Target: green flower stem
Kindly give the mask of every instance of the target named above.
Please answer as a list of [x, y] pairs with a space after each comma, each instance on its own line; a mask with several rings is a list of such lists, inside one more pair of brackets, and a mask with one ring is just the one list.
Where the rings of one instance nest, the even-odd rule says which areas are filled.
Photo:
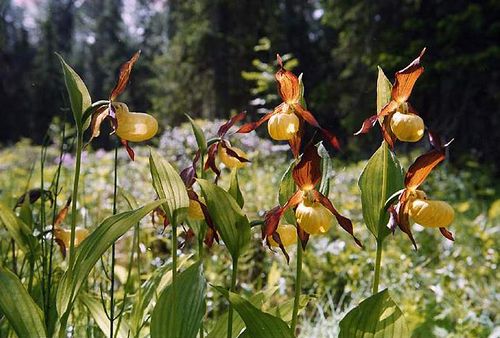
[[174, 223], [172, 223], [172, 285], [174, 285], [176, 280], [177, 274], [177, 225]]
[[54, 225], [57, 215], [57, 205], [59, 186], [61, 167], [64, 154], [64, 144], [65, 134], [64, 121], [62, 124], [61, 140], [61, 144], [59, 156], [59, 161], [55, 176], [53, 188], [55, 192], [54, 195], [54, 200], [52, 210], [51, 235], [49, 251], [48, 275], [47, 282], [48, 286], [47, 293], [47, 307], [45, 315], [46, 327], [50, 322], [50, 315], [51, 301], [50, 303], [51, 295], [52, 283], [53, 261], [53, 253], [55, 240], [54, 231]]
[[79, 181], [81, 166], [81, 157], [83, 146], [83, 130], [79, 127], [77, 127], [77, 135], [76, 156], [74, 178], [73, 185], [72, 202], [71, 215], [72, 213], [71, 226], [71, 231], [69, 251], [69, 264], [68, 269], [73, 269], [75, 258], [75, 233], [77, 218], [77, 207], [78, 195]]
[[[231, 282], [230, 291], [233, 292], [235, 291], [236, 283], [237, 271], [238, 263], [238, 259], [239, 258], [235, 257], [232, 262], [232, 267]], [[233, 308], [231, 304], [229, 304], [228, 317], [227, 338], [232, 338], [232, 334], [233, 314]]]
[[[110, 283], [110, 333], [109, 337], [112, 338], [114, 337], [114, 310], [115, 306], [114, 301], [115, 268], [115, 262], [116, 248], [115, 243], [113, 241], [111, 251], [111, 260]], [[115, 145], [114, 158], [114, 179], [113, 202], [113, 215], [116, 215], [117, 211], [117, 184], [118, 174], [117, 170], [118, 166], [118, 147], [119, 146]]]
[[383, 247], [383, 243], [381, 240], [377, 240], [376, 254], [375, 271], [374, 277], [372, 294], [374, 294], [378, 293], [378, 289], [380, 278], [381, 262]]
[[295, 288], [294, 306], [293, 307], [291, 327], [292, 335], [296, 336], [295, 334], [297, 323], [298, 312], [301, 292], [302, 274], [303, 250], [301, 241], [297, 239], [297, 250], [296, 265]]

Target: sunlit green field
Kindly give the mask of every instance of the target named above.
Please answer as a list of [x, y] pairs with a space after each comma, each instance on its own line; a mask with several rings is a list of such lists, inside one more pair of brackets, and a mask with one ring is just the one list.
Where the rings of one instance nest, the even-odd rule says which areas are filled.
[[[423, 187], [437, 199], [444, 199], [451, 203], [456, 213], [455, 221], [450, 228], [456, 239], [453, 243], [440, 236], [438, 232], [415, 225], [413, 229], [419, 249], [414, 251], [408, 238], [399, 231], [385, 241], [382, 262], [381, 289], [390, 286], [392, 296], [401, 307], [414, 337], [498, 337], [500, 304], [498, 285], [500, 278], [498, 271], [500, 233], [500, 199], [497, 180], [477, 163], [470, 161], [464, 167], [456, 168], [446, 163], [434, 171]], [[337, 337], [338, 323], [349, 310], [370, 295], [375, 255], [375, 242], [363, 223], [357, 180], [366, 162], [346, 163], [335, 159], [329, 197], [343, 214], [352, 219], [356, 234], [365, 247], [361, 249], [338, 227], [332, 227], [327, 235], [312, 237], [305, 253], [303, 286], [304, 302], [300, 317], [301, 337]], [[258, 137], [253, 133], [237, 137], [236, 144], [246, 149], [252, 161], [251, 165], [239, 172], [240, 184], [245, 200], [244, 210], [251, 221], [262, 219], [264, 212], [277, 204], [277, 186], [290, 160], [286, 147]], [[250, 297], [264, 290], [263, 308], [272, 311], [280, 304], [286, 312], [293, 297], [294, 249], [289, 249], [291, 260], [289, 265], [280, 252], [272, 252], [262, 243], [259, 227], [254, 227], [250, 248], [241, 259], [238, 287], [243, 296]], [[134, 234], [132, 229], [117, 242], [116, 291], [119, 300], [128, 292], [121, 315], [128, 318], [137, 288], [171, 259], [170, 231], [163, 232], [163, 224], [153, 224], [150, 216], [141, 220], [139, 238], [141, 254], [138, 268], [128, 266]], [[113, 153], [87, 147], [83, 155], [78, 225], [92, 230], [105, 218], [112, 214], [113, 176]], [[27, 190], [41, 185], [40, 165], [41, 147], [30, 145], [27, 140], [0, 150], [0, 199], [10, 206]], [[151, 183], [148, 162], [149, 149], [145, 146], [135, 147], [136, 161], [130, 161], [123, 149], [119, 151], [119, 188], [134, 196], [141, 205], [157, 197]], [[188, 165], [197, 143], [188, 124], [178, 128], [165, 130], [154, 147], [179, 170]], [[230, 259], [221, 242], [206, 251], [204, 260], [208, 284], [229, 285]], [[78, 302], [74, 310], [75, 336], [103, 336], [95, 317], [82, 310], [83, 304]], [[63, 161], [58, 203], [61, 207], [71, 194], [74, 160], [68, 152]], [[218, 319], [228, 308], [219, 294], [208, 287], [208, 333], [216, 325]], [[48, 148], [44, 179], [46, 186], [50, 184], [58, 162], [58, 140]], [[106, 281], [105, 270], [99, 267], [108, 261], [109, 257], [104, 257], [84, 287], [95, 295]], [[196, 243], [184, 237], [180, 228], [180, 264], [195, 260]], [[8, 257], [10, 240], [8, 233], [1, 228], [0, 257]], [[207, 135], [214, 135], [219, 123], [199, 122]], [[407, 166], [416, 155], [397, 150]], [[129, 209], [125, 199], [119, 193], [118, 212]], [[8, 323], [3, 319], [0, 323], [0, 336], [4, 337]], [[228, 173], [222, 176], [221, 186], [228, 187]], [[55, 260], [64, 266], [63, 258], [57, 250]], [[160, 283], [167, 283], [168, 273]]]

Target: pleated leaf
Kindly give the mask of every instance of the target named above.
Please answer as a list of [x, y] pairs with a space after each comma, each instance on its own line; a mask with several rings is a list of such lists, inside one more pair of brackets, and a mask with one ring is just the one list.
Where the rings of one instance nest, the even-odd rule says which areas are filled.
[[57, 306], [58, 312], [61, 316], [70, 310], [79, 291], [97, 262], [106, 251], [119, 238], [133, 226], [139, 222], [144, 217], [161, 204], [165, 200], [159, 200], [148, 204], [138, 209], [121, 213], [107, 218], [77, 247], [74, 266], [69, 268], [64, 274], [60, 282], [57, 293]]
[[177, 171], [173, 167], [173, 166], [156, 152], [152, 150], [149, 157], [150, 169], [154, 188], [160, 199], [166, 199], [162, 206], [171, 224], [175, 224], [177, 225], [184, 221], [187, 214], [187, 209], [189, 205], [189, 199], [185, 185]]
[[205, 298], [206, 290], [206, 281], [204, 277], [202, 265], [198, 261], [183, 272], [179, 274], [174, 285], [170, 284], [161, 294], [153, 311], [151, 319], [151, 338], [157, 338], [171, 337], [194, 338], [197, 336], [203, 318], [206, 310]]
[[250, 225], [248, 220], [234, 198], [227, 192], [218, 186], [206, 180], [200, 179], [198, 181], [200, 186], [211, 217], [221, 237], [229, 251], [233, 259], [239, 257], [246, 248], [250, 240]]
[[36, 240], [32, 234], [30, 227], [25, 223], [8, 207], [4, 204], [0, 202], [0, 224], [3, 224], [6, 228], [9, 234], [14, 240], [19, 247], [26, 253], [30, 253], [30, 250], [36, 246]]
[[234, 168], [231, 172], [230, 181], [230, 186], [228, 191], [231, 195], [237, 202], [241, 209], [244, 205], [244, 199], [242, 193], [240, 189], [238, 177], [238, 170]]
[[89, 92], [85, 84], [80, 77], [64, 60], [61, 55], [57, 54], [61, 63], [66, 87], [70, 101], [71, 108], [77, 127], [85, 130], [88, 126], [90, 121], [82, 121], [82, 116], [86, 109], [91, 106], [92, 102]]
[[189, 120], [199, 148], [202, 153], [205, 153], [207, 149], [207, 142], [204, 134], [202, 130], [190, 116], [186, 114], [186, 115]]
[[391, 83], [384, 73], [381, 67], [378, 67], [377, 90], [377, 113], [381, 111], [382, 109], [391, 99], [392, 84]]
[[396, 157], [390, 150], [386, 142], [382, 142], [382, 144], [369, 160], [362, 173], [359, 179], [358, 185], [361, 191], [361, 197], [363, 216], [365, 223], [367, 227], [377, 240], [383, 240], [390, 232], [389, 228], [386, 226], [389, 218], [389, 214], [384, 208], [385, 203], [390, 196], [395, 192], [403, 188], [403, 176], [402, 169]]
[[339, 338], [398, 338], [409, 337], [408, 329], [402, 312], [397, 305], [391, 298], [387, 289], [386, 289], [366, 299], [348, 313], [340, 322], [340, 331]]
[[5, 269], [0, 267], [0, 311], [7, 319], [18, 337], [34, 338], [47, 336], [45, 329], [43, 313], [22, 284], [18, 277], [13, 273]]
[[241, 317], [245, 323], [246, 329], [244, 334], [248, 337], [257, 338], [293, 338], [290, 327], [281, 319], [270, 314], [262, 311], [255, 307], [251, 302], [236, 294], [228, 291], [221, 287], [215, 287], [220, 293], [225, 296]]

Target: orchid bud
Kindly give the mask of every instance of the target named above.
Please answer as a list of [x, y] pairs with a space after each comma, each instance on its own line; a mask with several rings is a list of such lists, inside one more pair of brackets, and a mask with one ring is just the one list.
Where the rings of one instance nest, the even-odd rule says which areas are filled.
[[454, 219], [454, 210], [447, 202], [436, 200], [430, 200], [417, 198], [410, 201], [409, 215], [415, 222], [425, 227], [445, 227], [452, 223]]
[[333, 214], [324, 206], [320, 202], [316, 202], [302, 201], [297, 207], [296, 211], [296, 215], [297, 221], [302, 229], [306, 232], [312, 235], [319, 234], [323, 234], [327, 232], [331, 226], [333, 222], [334, 218]]
[[[297, 230], [295, 226], [290, 224], [280, 224], [277, 229], [276, 231], [279, 235], [282, 243], [285, 247], [296, 243], [297, 241]], [[279, 247], [279, 245], [271, 236], [267, 239], [269, 239], [269, 244], [274, 247]]]
[[117, 123], [116, 133], [121, 139], [133, 142], [140, 142], [148, 140], [155, 136], [158, 130], [158, 122], [154, 117], [148, 114], [142, 113], [129, 112], [127, 105], [119, 102], [117, 103], [113, 103], [113, 107], [115, 108], [115, 112]]
[[200, 202], [190, 199], [189, 201], [189, 205], [187, 213], [188, 214], [188, 218], [192, 220], [202, 220], [204, 219], [204, 215], [201, 207]]
[[[219, 146], [218, 151], [218, 155], [221, 162], [227, 167], [232, 169], [233, 168], [241, 168], [245, 166], [245, 162], [241, 162], [238, 158], [229, 155], [225, 147], [221, 146]], [[236, 153], [239, 157], [244, 158], [246, 159], [247, 157], [246, 153], [240, 149], [236, 147], [229, 147], [228, 145], [227, 149], [228, 148]]]
[[411, 113], [405, 113], [397, 112], [392, 115], [390, 122], [391, 129], [394, 134], [400, 141], [409, 142], [417, 142], [423, 137], [424, 133], [424, 123], [422, 119], [418, 115]]
[[288, 140], [292, 139], [299, 129], [299, 120], [297, 116], [293, 113], [285, 112], [282, 111], [271, 116], [268, 122], [268, 130], [269, 134], [273, 139], [278, 140]]

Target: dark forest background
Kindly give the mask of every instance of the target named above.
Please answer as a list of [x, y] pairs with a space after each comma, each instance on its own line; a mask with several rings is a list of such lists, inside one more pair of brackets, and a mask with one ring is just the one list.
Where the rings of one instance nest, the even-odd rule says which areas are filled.
[[83, 78], [95, 100], [107, 97], [113, 85], [119, 65], [140, 48], [143, 54], [134, 71], [131, 84], [124, 98], [132, 109], [151, 112], [165, 124], [177, 124], [185, 120], [184, 113], [206, 118], [226, 118], [233, 112], [247, 110], [254, 120], [261, 108], [272, 108], [277, 99], [273, 75], [276, 52], [286, 55], [297, 74], [303, 71], [308, 106], [323, 124], [340, 135], [346, 148], [342, 156], [365, 156], [375, 148], [380, 136], [376, 129], [369, 135], [353, 140], [352, 133], [358, 129], [363, 119], [374, 113], [377, 65], [381, 66], [392, 81], [394, 72], [408, 64], [424, 46], [428, 48], [424, 61], [426, 71], [417, 84], [411, 101], [429, 126], [447, 138], [455, 138], [452, 157], [457, 162], [475, 159], [497, 166], [500, 161], [500, 1], [426, 1], [274, 0], [182, 0], [160, 1], [134, 0], [18, 0], [0, 0], [0, 142], [5, 145], [26, 137], [40, 143], [52, 119], [68, 109], [59, 63], [54, 53], [60, 52]]

